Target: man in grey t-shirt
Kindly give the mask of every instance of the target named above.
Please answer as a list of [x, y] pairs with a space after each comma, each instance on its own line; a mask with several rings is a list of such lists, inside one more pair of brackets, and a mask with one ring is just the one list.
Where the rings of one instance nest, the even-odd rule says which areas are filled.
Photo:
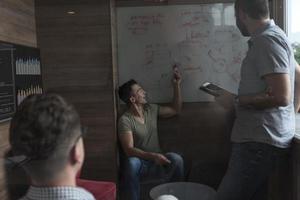
[[[235, 5], [236, 25], [244, 36], [250, 36], [248, 43], [249, 48], [241, 68], [241, 79], [238, 94], [235, 98], [236, 102], [236, 118], [232, 132], [231, 139], [233, 143], [229, 166], [225, 175], [217, 191], [217, 200], [242, 200], [267, 199], [267, 187], [268, 177], [275, 163], [279, 158], [289, 147], [295, 132], [294, 103], [294, 91], [295, 81], [299, 83], [299, 68], [295, 60], [292, 48], [285, 34], [269, 17], [269, 13], [268, 0], [236, 0]], [[216, 101], [224, 105], [234, 96], [224, 92], [224, 94], [216, 98]]]
[[173, 81], [174, 85], [174, 93], [173, 104], [170, 106], [159, 106], [155, 104], [148, 104], [146, 98], [146, 93], [140, 85], [136, 81], [131, 80], [123, 84], [119, 89], [119, 96], [127, 105], [127, 110], [120, 118], [118, 122], [118, 134], [121, 145], [125, 155], [121, 160], [121, 182], [120, 186], [121, 192], [121, 197], [125, 197], [125, 199], [136, 200], [140, 199], [140, 180], [145, 178], [156, 179], [167, 181], [181, 181], [183, 177], [183, 160], [181, 156], [175, 153], [169, 153], [163, 154], [160, 148], [157, 130], [157, 121], [158, 117], [170, 117], [178, 114], [181, 110], [181, 99], [180, 86], [181, 78], [179, 73], [177, 67], [174, 67], [174, 77]]

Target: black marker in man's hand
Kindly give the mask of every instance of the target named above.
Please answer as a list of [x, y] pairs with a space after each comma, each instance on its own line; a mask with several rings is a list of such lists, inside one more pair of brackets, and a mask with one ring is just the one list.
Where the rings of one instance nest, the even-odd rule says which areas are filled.
[[181, 79], [181, 76], [178, 68], [177, 65], [174, 65], [173, 68], [173, 73], [174, 79], [173, 79], [176, 84], [176, 82], [180, 83]]

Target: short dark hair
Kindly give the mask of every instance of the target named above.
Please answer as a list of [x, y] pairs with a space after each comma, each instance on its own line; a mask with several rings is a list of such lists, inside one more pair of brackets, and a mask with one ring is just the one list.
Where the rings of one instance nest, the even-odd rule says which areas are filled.
[[76, 140], [81, 134], [80, 130], [81, 128], [79, 115], [71, 104], [67, 103], [62, 97], [56, 94], [36, 94], [27, 97], [21, 104], [11, 121], [9, 139], [13, 154], [25, 156], [29, 161], [23, 165], [24, 168], [29, 175], [33, 178], [44, 181], [53, 178], [57, 173], [67, 162], [69, 153]]
[[133, 79], [132, 79], [128, 81], [124, 83], [124, 84], [119, 87], [118, 92], [120, 99], [128, 105], [130, 104], [130, 99], [132, 90], [132, 86], [138, 83]]
[[269, 16], [269, 0], [236, 0], [235, 4], [235, 8], [236, 12], [237, 12], [239, 8], [244, 12], [250, 17], [253, 19], [263, 19]]

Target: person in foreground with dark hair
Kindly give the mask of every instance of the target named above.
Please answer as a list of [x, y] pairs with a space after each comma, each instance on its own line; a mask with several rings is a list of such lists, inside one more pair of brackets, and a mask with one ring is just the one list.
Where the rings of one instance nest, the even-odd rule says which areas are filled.
[[[249, 48], [246, 56], [243, 61], [241, 68], [241, 80], [239, 85], [238, 96], [231, 95], [225, 91], [223, 95], [216, 97], [216, 101], [225, 107], [233, 107], [235, 101], [236, 107], [236, 117], [231, 136], [232, 146], [231, 156], [227, 171], [217, 191], [217, 200], [264, 200], [268, 199], [267, 195], [268, 187], [268, 179], [276, 163], [282, 162], [284, 157], [288, 151], [295, 132], [295, 115], [294, 107], [299, 108], [299, 84], [299, 67], [295, 60], [292, 47], [285, 34], [269, 17], [269, 9], [268, 0], [236, 0], [235, 7], [236, 24], [243, 36], [250, 36], [248, 43]], [[294, 103], [294, 90], [296, 99]]]
[[119, 89], [119, 98], [126, 103], [128, 109], [120, 118], [118, 124], [118, 134], [121, 145], [125, 155], [123, 159], [121, 159], [121, 193], [125, 199], [132, 200], [136, 200], [140, 199], [140, 180], [147, 179], [156, 179], [166, 181], [182, 181], [184, 174], [184, 164], [181, 156], [172, 152], [164, 154], [161, 151], [158, 139], [157, 124], [158, 117], [171, 117], [180, 113], [182, 104], [181, 98], [180, 87], [181, 77], [177, 68], [178, 67], [174, 67], [174, 77], [173, 81], [174, 87], [174, 94], [172, 106], [159, 106], [155, 104], [148, 104], [146, 98], [146, 93], [140, 85], [136, 81], [131, 80], [123, 84]]
[[23, 156], [24, 160], [20, 164], [29, 176], [31, 181], [31, 185], [25, 196], [20, 200], [94, 200], [93, 195], [83, 189], [76, 186], [76, 176], [82, 166], [84, 159], [84, 150], [82, 136], [82, 130], [79, 116], [74, 107], [69, 104], [60, 96], [53, 94], [40, 94], [29, 96], [22, 102], [18, 110], [15, 114], [11, 122], [10, 127], [9, 139], [12, 151], [15, 156]]

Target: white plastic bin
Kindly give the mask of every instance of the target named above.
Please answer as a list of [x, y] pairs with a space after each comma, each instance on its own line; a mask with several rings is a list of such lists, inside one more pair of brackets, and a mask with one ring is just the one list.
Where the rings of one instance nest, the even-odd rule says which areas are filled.
[[163, 195], [171, 195], [175, 196], [179, 200], [213, 200], [216, 194], [216, 191], [212, 188], [208, 186], [201, 184], [189, 182], [171, 182], [173, 183], [168, 183], [159, 185], [151, 189], [150, 193], [150, 197], [154, 200], [160, 196]]

